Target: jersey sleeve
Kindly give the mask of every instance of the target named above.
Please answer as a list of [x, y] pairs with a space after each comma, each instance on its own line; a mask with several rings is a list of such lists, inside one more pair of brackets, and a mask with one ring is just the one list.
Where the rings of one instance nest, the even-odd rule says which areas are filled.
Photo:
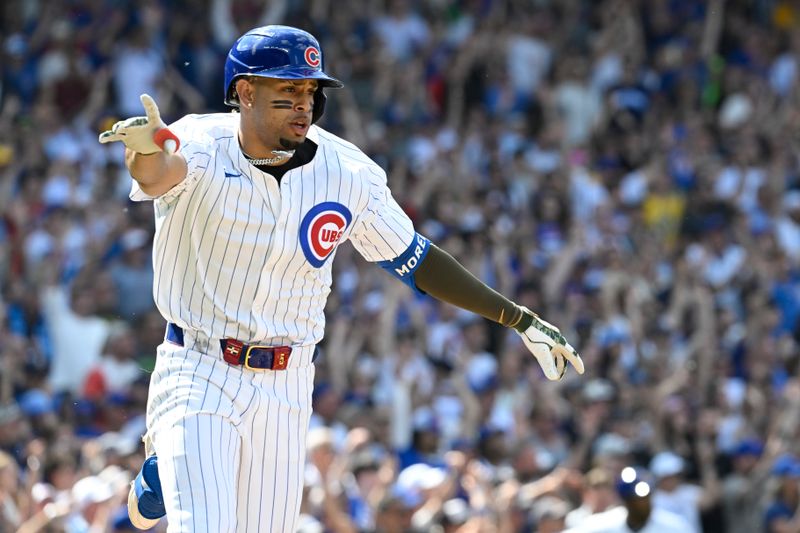
[[369, 195], [365, 209], [355, 216], [353, 228], [349, 238], [358, 252], [369, 262], [378, 262], [392, 260], [401, 256], [414, 242], [416, 235], [413, 223], [393, 197], [386, 183], [386, 175], [378, 166], [367, 168], [363, 173], [369, 189]]
[[169, 126], [173, 133], [179, 138], [181, 143], [179, 151], [187, 161], [187, 175], [180, 183], [159, 197], [148, 195], [141, 190], [137, 181], [133, 179], [129, 198], [134, 201], [149, 201], [158, 200], [169, 202], [192, 188], [197, 181], [204, 175], [209, 165], [215, 148], [213, 144], [208, 140], [206, 135], [195, 127], [197, 121], [190, 115], [180, 119]]

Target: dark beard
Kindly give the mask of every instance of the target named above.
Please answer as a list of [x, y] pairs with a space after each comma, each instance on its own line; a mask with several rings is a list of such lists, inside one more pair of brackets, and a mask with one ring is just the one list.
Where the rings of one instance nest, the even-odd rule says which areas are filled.
[[297, 149], [298, 146], [300, 146], [301, 142], [291, 141], [284, 138], [279, 138], [279, 142], [282, 147], [287, 150], [293, 150]]

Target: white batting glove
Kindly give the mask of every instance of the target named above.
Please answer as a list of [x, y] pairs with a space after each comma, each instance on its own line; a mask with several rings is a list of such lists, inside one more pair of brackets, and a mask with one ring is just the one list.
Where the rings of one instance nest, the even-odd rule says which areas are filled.
[[524, 332], [518, 332], [527, 348], [534, 356], [541, 367], [546, 378], [555, 381], [562, 379], [567, 369], [567, 362], [571, 363], [579, 374], [583, 374], [585, 369], [582, 360], [576, 351], [566, 340], [557, 327], [541, 319], [534, 313], [525, 307], [521, 307], [523, 311], [533, 317], [533, 322]]
[[180, 140], [167, 127], [161, 118], [158, 108], [153, 98], [146, 94], [142, 94], [140, 98], [145, 110], [146, 116], [133, 117], [116, 123], [111, 129], [99, 134], [99, 143], [105, 143], [119, 141], [123, 142], [128, 149], [144, 155], [152, 154], [161, 151], [171, 154], [176, 152], [180, 145]]

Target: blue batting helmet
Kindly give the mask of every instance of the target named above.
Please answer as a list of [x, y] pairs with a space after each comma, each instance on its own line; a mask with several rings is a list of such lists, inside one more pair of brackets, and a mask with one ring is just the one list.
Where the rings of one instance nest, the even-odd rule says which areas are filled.
[[253, 29], [241, 36], [234, 44], [228, 54], [225, 66], [225, 94], [224, 103], [233, 107], [239, 107], [238, 97], [234, 85], [237, 79], [244, 76], [253, 76], [282, 79], [314, 79], [319, 81], [319, 88], [315, 95], [312, 122], [316, 122], [324, 111], [325, 98], [322, 88], [327, 87], [339, 88], [343, 86], [342, 82], [327, 75], [323, 70], [323, 57], [318, 41], [308, 32], [288, 26], [272, 25]]

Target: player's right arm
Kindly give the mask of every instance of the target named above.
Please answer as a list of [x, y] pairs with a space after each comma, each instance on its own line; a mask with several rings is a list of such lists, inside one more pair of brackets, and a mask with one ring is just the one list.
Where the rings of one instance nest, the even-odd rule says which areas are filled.
[[188, 168], [186, 160], [178, 151], [181, 142], [166, 126], [153, 99], [146, 93], [140, 97], [147, 116], [134, 117], [116, 123], [111, 129], [100, 134], [99, 141], [103, 143], [119, 141], [126, 145], [125, 163], [132, 177], [137, 181], [142, 192], [153, 197], [161, 196], [178, 184], [186, 177]]
[[162, 151], [151, 154], [143, 154], [126, 147], [125, 163], [133, 179], [137, 181], [141, 190], [149, 196], [156, 197], [163, 195], [183, 180], [186, 176], [188, 167], [185, 158], [179, 153], [170, 154]]

